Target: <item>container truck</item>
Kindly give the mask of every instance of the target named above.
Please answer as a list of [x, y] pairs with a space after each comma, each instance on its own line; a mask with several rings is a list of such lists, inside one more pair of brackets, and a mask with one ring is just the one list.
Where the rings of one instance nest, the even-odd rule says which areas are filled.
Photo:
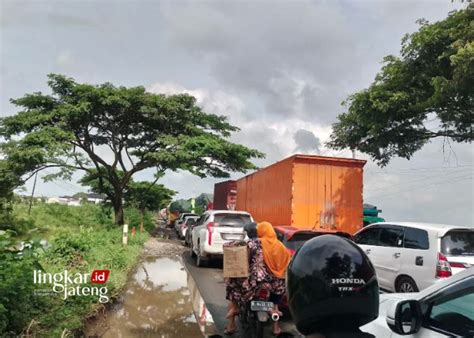
[[234, 180], [229, 180], [215, 184], [214, 189], [214, 194], [213, 209], [218, 210], [235, 210], [236, 205], [237, 191], [237, 182]]
[[256, 221], [269, 221], [275, 226], [284, 225], [309, 229], [335, 229], [353, 234], [363, 226], [363, 170], [366, 160], [340, 158], [297, 154], [253, 173], [236, 181], [237, 191], [236, 209], [250, 212]]

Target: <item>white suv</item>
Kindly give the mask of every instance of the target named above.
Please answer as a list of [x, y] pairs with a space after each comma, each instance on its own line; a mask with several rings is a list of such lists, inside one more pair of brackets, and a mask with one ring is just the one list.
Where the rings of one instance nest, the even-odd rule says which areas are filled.
[[223, 253], [223, 244], [230, 241], [237, 240], [244, 240], [246, 235], [243, 230], [244, 225], [254, 221], [249, 213], [241, 211], [219, 210], [209, 210], [202, 215], [197, 222], [192, 231], [191, 252], [193, 256], [196, 256], [196, 262], [199, 267], [203, 266], [209, 258], [216, 257], [222, 257]]
[[380, 288], [388, 291], [405, 292], [416, 292], [426, 288], [439, 280], [450, 276], [455, 273], [474, 265], [474, 228], [426, 223], [405, 223], [391, 222], [389, 223], [376, 223], [362, 229], [354, 235], [354, 240], [366, 253], [375, 267]]

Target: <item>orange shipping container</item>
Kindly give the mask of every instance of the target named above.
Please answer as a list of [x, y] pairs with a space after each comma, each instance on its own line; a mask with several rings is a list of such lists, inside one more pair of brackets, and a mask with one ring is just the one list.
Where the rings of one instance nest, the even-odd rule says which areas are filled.
[[237, 199], [236, 210], [244, 210], [250, 212], [256, 221], [268, 221], [275, 225], [289, 225], [301, 228], [315, 229], [320, 228], [341, 230], [352, 234], [362, 227], [363, 207], [362, 191], [363, 187], [363, 168], [366, 162], [362, 160], [306, 155], [294, 155], [242, 178], [237, 181]]

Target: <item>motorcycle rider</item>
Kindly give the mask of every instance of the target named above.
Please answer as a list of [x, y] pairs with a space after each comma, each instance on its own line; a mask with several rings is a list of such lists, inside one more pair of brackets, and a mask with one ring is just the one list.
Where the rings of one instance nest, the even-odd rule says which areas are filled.
[[307, 242], [299, 249], [288, 266], [286, 283], [289, 307], [294, 321], [299, 332], [309, 337], [317, 338], [354, 337], [374, 337], [373, 335], [360, 331], [359, 327], [377, 318], [379, 306], [379, 289], [374, 268], [366, 255], [356, 244], [349, 240], [335, 235], [322, 235]]
[[[225, 335], [231, 335], [235, 333], [237, 329], [235, 321], [235, 316], [239, 314], [240, 307], [251, 301], [255, 293], [259, 287], [263, 286], [270, 291], [271, 299], [274, 303], [272, 314], [276, 314], [281, 315], [278, 308], [278, 304], [281, 299], [281, 295], [285, 292], [285, 282], [284, 278], [286, 269], [290, 259], [290, 254], [283, 245], [276, 237], [276, 234], [271, 224], [267, 222], [262, 222], [257, 225], [253, 223], [246, 225], [243, 230], [247, 232], [249, 239], [246, 243], [241, 241], [232, 242], [224, 244], [226, 246], [246, 245], [249, 253], [249, 278], [226, 278], [226, 299], [230, 300], [229, 309], [226, 317], [229, 321], [224, 331]], [[273, 333], [277, 335], [282, 332], [276, 319], [273, 323]], [[257, 238], [253, 237], [257, 234]]]

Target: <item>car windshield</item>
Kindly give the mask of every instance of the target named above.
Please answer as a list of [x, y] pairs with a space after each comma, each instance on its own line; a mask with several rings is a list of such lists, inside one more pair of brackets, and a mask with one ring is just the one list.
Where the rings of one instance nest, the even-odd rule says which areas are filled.
[[220, 226], [241, 227], [248, 223], [252, 222], [251, 221], [250, 215], [240, 214], [217, 214], [215, 215], [214, 216], [214, 223], [217, 223], [219, 227]]
[[474, 231], [453, 230], [448, 232], [441, 240], [441, 250], [443, 254], [450, 255], [465, 255], [474, 256]]

